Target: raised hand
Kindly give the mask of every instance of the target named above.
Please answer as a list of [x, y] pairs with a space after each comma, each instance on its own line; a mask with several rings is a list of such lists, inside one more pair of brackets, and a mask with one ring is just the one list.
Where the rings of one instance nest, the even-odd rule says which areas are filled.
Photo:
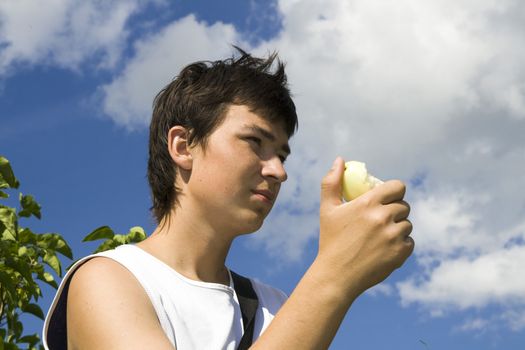
[[320, 233], [319, 252], [316, 260], [324, 265], [337, 281], [349, 290], [355, 291], [359, 294], [388, 277], [392, 271], [401, 266], [412, 252], [414, 248], [414, 242], [410, 235], [413, 226], [408, 219], [410, 206], [403, 200], [406, 188], [400, 180], [392, 180], [380, 185], [350, 202], [343, 202], [341, 198], [342, 179], [344, 170], [344, 161], [338, 157], [329, 173], [324, 177], [322, 183], [320, 213]]

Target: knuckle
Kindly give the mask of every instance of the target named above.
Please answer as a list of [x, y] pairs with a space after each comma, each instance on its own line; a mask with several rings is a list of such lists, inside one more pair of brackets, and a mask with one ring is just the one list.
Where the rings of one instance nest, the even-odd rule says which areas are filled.
[[400, 232], [396, 228], [392, 227], [390, 227], [386, 232], [388, 240], [389, 243], [395, 245], [399, 242]]
[[377, 226], [383, 226], [389, 223], [390, 219], [390, 215], [386, 212], [381, 210], [372, 210], [374, 211], [370, 211], [369, 217], [371, 222], [372, 222]]
[[353, 201], [356, 205], [358, 204], [363, 207], [365, 208], [369, 208], [373, 206], [374, 202], [371, 197], [371, 196], [364, 195], [359, 197]]

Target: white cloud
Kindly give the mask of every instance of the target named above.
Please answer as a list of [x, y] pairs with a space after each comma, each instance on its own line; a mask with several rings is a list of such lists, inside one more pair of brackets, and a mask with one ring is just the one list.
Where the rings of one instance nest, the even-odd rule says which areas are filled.
[[218, 23], [210, 25], [197, 21], [193, 14], [172, 23], [159, 32], [149, 37], [143, 38], [134, 44], [135, 54], [129, 61], [122, 73], [109, 84], [102, 87], [103, 107], [105, 112], [118, 124], [130, 128], [143, 127], [148, 125], [151, 114], [152, 101], [157, 93], [187, 64], [199, 60], [210, 60], [222, 58], [231, 55], [231, 44], [237, 44], [240, 40], [234, 27], [228, 24]]
[[492, 332], [498, 332], [503, 329], [508, 328], [515, 332], [519, 332], [525, 330], [525, 308], [521, 307], [516, 308], [508, 308], [507, 310], [500, 314], [496, 312], [488, 317], [476, 317], [468, 318], [462, 323], [452, 328], [454, 332], [463, 332], [474, 333], [477, 337], [489, 331]]
[[70, 69], [78, 69], [79, 65], [89, 58], [96, 56], [99, 65], [105, 67], [113, 67], [120, 56], [128, 33], [125, 28], [126, 21], [139, 7], [140, 0], [129, 0], [116, 2], [69, 0], [50, 0], [41, 5], [36, 5], [34, 1], [20, 0], [18, 1], [1, 1], [0, 6], [0, 76], [12, 72], [12, 67], [16, 65], [51, 64]]
[[[335, 137], [336, 144], [348, 157], [361, 157], [382, 165], [381, 170], [385, 175], [397, 166], [406, 170], [392, 175], [409, 176], [415, 162], [423, 166], [428, 162], [425, 151], [436, 152], [446, 141], [448, 129], [461, 109], [478, 107], [483, 103], [500, 104], [507, 100], [513, 100], [505, 108], [517, 111], [524, 96], [519, 94], [516, 88], [494, 101], [501, 93], [502, 87], [519, 86], [515, 73], [499, 66], [508, 66], [507, 59], [499, 56], [500, 62], [494, 61], [501, 50], [514, 51], [510, 57], [523, 57], [521, 50], [510, 45], [502, 49], [492, 33], [483, 28], [484, 12], [490, 13], [492, 2], [467, 3], [463, 2], [425, 2], [403, 1], [392, 2], [362, 1], [327, 1], [321, 5], [314, 1], [282, 2], [285, 27], [280, 37], [269, 42], [263, 49], [278, 47], [289, 63], [290, 79], [299, 98], [302, 121], [314, 131], [322, 124], [324, 133], [304, 136], [304, 143], [310, 143], [315, 139], [318, 145], [325, 145]], [[384, 156], [393, 147], [404, 150], [403, 158], [390, 155]], [[494, 82], [474, 85], [477, 79], [485, 80], [484, 72], [493, 77]], [[418, 152], [413, 152], [414, 145], [418, 145]], [[494, 4], [499, 12], [501, 6]], [[325, 124], [328, 119], [333, 126]], [[513, 58], [516, 64], [521, 61]]]
[[471, 331], [481, 331], [485, 329], [490, 326], [490, 322], [488, 320], [481, 318], [473, 318], [475, 319], [470, 319], [464, 322], [461, 326], [457, 328], [457, 330], [470, 332]]
[[472, 259], [464, 257], [443, 261], [431, 271], [430, 277], [422, 281], [408, 280], [398, 284], [404, 303], [419, 302], [431, 307], [445, 308], [452, 307], [461, 309], [482, 307], [490, 303], [510, 303], [525, 304], [525, 279], [520, 278], [525, 262], [525, 246], [514, 246], [508, 249], [500, 249], [490, 253], [484, 254]]
[[421, 263], [426, 266], [431, 266], [437, 261], [462, 255], [471, 255], [494, 248], [494, 244], [504, 245], [503, 237], [482, 227], [478, 227], [478, 223], [483, 219], [472, 209], [485, 201], [469, 193], [455, 192], [442, 194], [439, 198], [435, 193], [421, 195], [412, 202], [412, 211], [411, 220], [417, 229], [412, 235], [417, 242], [417, 249], [416, 253]]
[[514, 309], [509, 308], [508, 310], [504, 312], [501, 318], [506, 324], [508, 324], [513, 331], [520, 331], [525, 329], [525, 307]]

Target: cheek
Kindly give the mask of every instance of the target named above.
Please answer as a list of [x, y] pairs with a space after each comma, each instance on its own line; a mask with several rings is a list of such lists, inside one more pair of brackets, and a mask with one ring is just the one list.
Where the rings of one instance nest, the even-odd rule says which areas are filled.
[[229, 159], [214, 158], [216, 159], [212, 162], [207, 162], [205, 167], [197, 169], [196, 175], [196, 185], [200, 187], [199, 192], [205, 191], [204, 195], [208, 197], [219, 196], [224, 200], [229, 196], [234, 196], [241, 188], [240, 184], [243, 180], [240, 175], [239, 165]]
[[207, 152], [195, 165], [195, 184], [203, 187], [194, 189], [209, 197], [213, 195], [220, 196], [222, 201], [227, 201], [229, 197], [234, 198], [238, 195], [246, 193], [251, 185], [258, 182], [258, 158], [254, 155], [253, 150], [240, 143], [226, 145], [216, 143], [213, 149], [209, 148]]

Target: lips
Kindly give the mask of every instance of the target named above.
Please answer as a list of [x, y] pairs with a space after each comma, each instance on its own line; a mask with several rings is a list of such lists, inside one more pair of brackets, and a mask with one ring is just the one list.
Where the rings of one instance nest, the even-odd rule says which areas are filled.
[[264, 196], [268, 201], [273, 202], [273, 201], [275, 198], [275, 194], [272, 192], [268, 190], [253, 190], [252, 192], [256, 194], [258, 194]]

